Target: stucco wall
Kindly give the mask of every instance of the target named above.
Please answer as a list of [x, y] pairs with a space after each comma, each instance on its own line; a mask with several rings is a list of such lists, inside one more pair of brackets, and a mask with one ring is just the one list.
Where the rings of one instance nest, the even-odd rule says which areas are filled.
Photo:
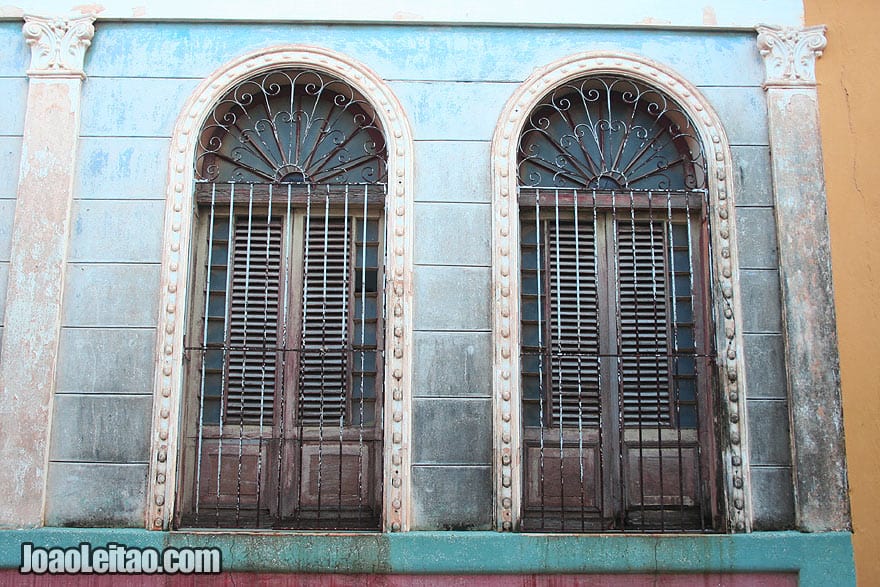
[[2, 332], [10, 251], [10, 242], [14, 217], [16, 193], [17, 189], [26, 104], [27, 81], [25, 71], [29, 57], [29, 52], [23, 41], [20, 24], [0, 22], [0, 45], [6, 49], [0, 54], [0, 95], [8, 97], [3, 109], [4, 114], [0, 119], [0, 337]]
[[392, 0], [365, 2], [358, 0], [339, 0], [329, 3], [319, 0], [305, 0], [284, 5], [282, 10], [274, 0], [252, 0], [246, 4], [228, 3], [219, 4], [210, 0], [193, 0], [183, 3], [173, 0], [116, 0], [112, 2], [83, 4], [70, 0], [14, 0], [0, 6], [0, 17], [20, 18], [24, 14], [96, 14], [105, 19], [146, 20], [203, 20], [207, 14], [214, 20], [265, 22], [355, 22], [378, 23], [538, 24], [648, 26], [733, 27], [749, 29], [758, 21], [799, 26], [803, 18], [803, 8], [800, 0], [741, 0], [733, 4], [724, 0], [681, 0], [673, 4], [659, 0], [621, 0], [611, 3], [587, 3], [577, 0], [559, 0], [552, 11], [537, 3], [491, 0], [475, 3], [464, 0], [450, 0], [440, 3], [428, 3], [421, 0]]
[[[762, 67], [752, 33], [491, 28], [485, 27], [124, 23], [100, 22], [86, 58], [81, 130], [48, 483], [47, 525], [142, 526], [149, 445], [149, 430], [165, 174], [171, 129], [187, 97], [203, 77], [233, 57], [260, 47], [291, 42], [321, 45], [357, 59], [388, 80], [410, 119], [415, 139], [415, 214], [413, 526], [418, 529], [488, 528], [492, 522], [491, 443], [490, 223], [489, 143], [503, 103], [534, 68], [575, 52], [602, 49], [638, 53], [676, 69], [701, 89], [720, 114], [732, 144], [738, 184], [737, 200], [751, 464], [750, 479], [758, 529], [789, 527], [792, 523], [791, 460], [785, 392], [777, 270]], [[21, 78], [25, 67], [22, 48], [5, 68]], [[17, 48], [25, 45], [16, 25], [0, 27]], [[1, 79], [0, 83], [18, 84], [23, 97], [25, 82]]]
[[880, 59], [880, 46], [876, 41], [875, 27], [880, 15], [880, 6], [872, 0], [805, 0], [807, 22], [828, 25], [828, 47], [817, 65], [823, 142], [840, 351], [842, 390], [857, 572], [860, 585], [880, 584], [880, 512], [877, 508], [877, 489], [880, 479], [880, 439], [877, 433], [877, 423], [880, 416], [880, 390], [875, 366], [880, 355], [880, 312], [874, 302], [880, 277], [880, 233], [877, 229], [877, 219], [880, 215], [880, 201], [874, 188], [880, 181], [880, 175], [874, 143], [880, 131], [876, 102], [876, 79], [872, 70]]

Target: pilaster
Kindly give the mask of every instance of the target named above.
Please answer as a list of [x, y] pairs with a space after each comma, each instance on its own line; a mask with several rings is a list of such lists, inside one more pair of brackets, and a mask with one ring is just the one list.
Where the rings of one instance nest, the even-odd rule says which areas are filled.
[[94, 34], [93, 16], [70, 20], [25, 16], [24, 37], [32, 51], [27, 102], [15, 215], [13, 228], [6, 307], [6, 323], [0, 352], [0, 458], [6, 464], [0, 470], [0, 526], [30, 527], [42, 525], [45, 506], [45, 492], [64, 278], [69, 236], [77, 139], [79, 132], [81, 91], [84, 56]]
[[824, 25], [804, 29], [758, 26], [757, 45], [766, 67], [765, 87], [767, 104], [781, 283], [795, 478], [797, 525], [803, 531], [843, 530], [850, 527], [835, 313], [831, 269], [830, 248], [815, 72], [815, 62], [826, 46]]

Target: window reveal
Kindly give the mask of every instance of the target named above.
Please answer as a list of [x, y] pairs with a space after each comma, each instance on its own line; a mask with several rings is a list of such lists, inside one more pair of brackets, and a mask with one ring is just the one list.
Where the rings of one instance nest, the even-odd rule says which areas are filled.
[[520, 139], [519, 196], [521, 252], [521, 413], [523, 429], [523, 489], [521, 529], [544, 531], [708, 531], [717, 527], [711, 380], [713, 357], [707, 296], [708, 268], [707, 195], [704, 186], [705, 162], [687, 117], [658, 92], [628, 79], [594, 77], [576, 80], [549, 93], [531, 115]]
[[185, 526], [371, 529], [381, 526], [384, 287], [384, 141], [367, 104], [346, 84], [316, 72], [293, 71], [271, 72], [241, 83], [218, 104], [203, 131], [196, 186], [198, 227], [195, 309], [202, 319], [192, 321], [187, 349], [189, 395], [185, 407], [187, 430], [181, 480], [183, 495], [176, 524]]

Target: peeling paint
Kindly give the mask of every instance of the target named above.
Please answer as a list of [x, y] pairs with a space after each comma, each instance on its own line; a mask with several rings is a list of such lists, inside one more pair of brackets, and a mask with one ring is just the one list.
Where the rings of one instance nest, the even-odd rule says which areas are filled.
[[[25, 37], [34, 48], [27, 99], [26, 126], [22, 141], [22, 154], [12, 235], [6, 301], [6, 319], [0, 352], [0, 401], [8, 408], [0, 414], [0, 430], [20, 430], [19, 434], [0, 434], [0, 450], [5, 462], [15, 462], [15, 468], [0, 468], [0, 493], [7, 497], [0, 503], [0, 526], [37, 526], [43, 522], [48, 453], [58, 345], [61, 327], [61, 307], [66, 265], [65, 260], [72, 202], [72, 176], [75, 166], [79, 116], [72, 113], [78, 112], [82, 81], [72, 71], [83, 66], [75, 59], [82, 56], [90, 38], [90, 21], [80, 21], [75, 35], [67, 24], [36, 19], [25, 24]], [[46, 57], [41, 44], [48, 44], [48, 53], [57, 54], [64, 43], [71, 49], [64, 52], [63, 68]]]
[[709, 5], [715, 8], [717, 25], [708, 25], [703, 19], [703, 10], [707, 0], [680, 0], [674, 3], [639, 0], [620, 0], [603, 3], [565, 0], [551, 12], [541, 3], [513, 2], [506, 0], [487, 0], [477, 3], [461, 0], [427, 3], [422, 0], [398, 0], [394, 2], [364, 2], [357, 0], [338, 0], [332, 3], [310, 0], [297, 3], [288, 10], [279, 11], [277, 2], [270, 0], [252, 0], [246, 3], [214, 2], [210, 0], [191, 0], [187, 2], [157, 1], [147, 5], [141, 0], [120, 0], [106, 4], [72, 4], [64, 0], [19, 0], [15, 4], [0, 8], [0, 16], [20, 16], [24, 13], [57, 14], [100, 14], [102, 18], [123, 19], [194, 20], [209, 16], [215, 20], [275, 22], [291, 20], [325, 22], [401, 22], [443, 24], [494, 24], [619, 26], [624, 25], [696, 27], [713, 26], [749, 29], [762, 22], [799, 26], [803, 21], [803, 9], [800, 0], [741, 0], [735, 3], [712, 0]]
[[715, 10], [712, 6], [705, 6], [703, 9], [703, 24], [710, 26], [714, 26], [718, 24], [717, 16]]
[[84, 15], [99, 15], [106, 10], [104, 6], [99, 4], [84, 4], [82, 5], [76, 5], [72, 7], [71, 11]]
[[22, 18], [25, 12], [21, 7], [7, 5], [2, 5], [0, 8], [0, 18]]
[[645, 17], [635, 22], [634, 24], [641, 25], [668, 25], [672, 24], [672, 21], [668, 19], [664, 19], [653, 17]]

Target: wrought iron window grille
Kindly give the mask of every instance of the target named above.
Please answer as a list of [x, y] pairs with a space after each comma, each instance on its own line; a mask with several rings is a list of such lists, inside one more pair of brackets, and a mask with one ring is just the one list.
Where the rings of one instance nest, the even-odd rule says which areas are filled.
[[193, 318], [185, 352], [188, 395], [182, 412], [186, 423], [180, 481], [182, 498], [175, 518], [176, 526], [244, 528], [380, 529], [382, 506], [382, 436], [386, 164], [385, 137], [370, 105], [349, 84], [318, 71], [294, 69], [263, 73], [234, 86], [216, 106], [202, 129], [196, 164], [196, 233]]
[[710, 279], [708, 205], [705, 156], [689, 118], [661, 93], [635, 80], [593, 75], [567, 83], [548, 93], [531, 113], [520, 136], [518, 165], [520, 225], [521, 353], [521, 397], [523, 489], [520, 529], [531, 531], [714, 532], [719, 523], [712, 396], [715, 356], [708, 288]]

